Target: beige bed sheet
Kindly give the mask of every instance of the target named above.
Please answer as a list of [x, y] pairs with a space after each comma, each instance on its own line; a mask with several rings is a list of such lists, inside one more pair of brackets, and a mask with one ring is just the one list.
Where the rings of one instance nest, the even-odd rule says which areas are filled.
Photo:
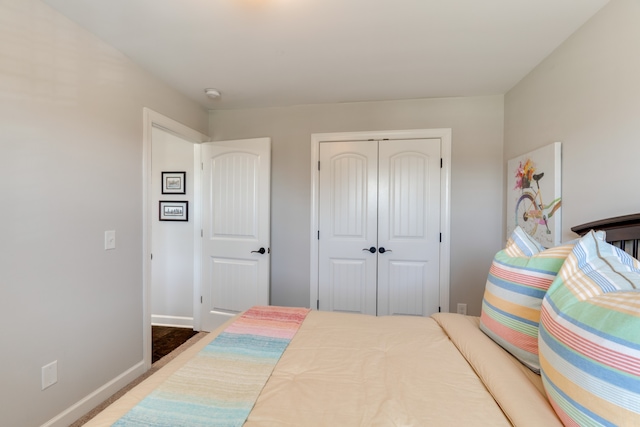
[[546, 396], [540, 376], [534, 373], [494, 342], [479, 329], [479, 318], [448, 313], [440, 313], [432, 316], [449, 336], [451, 340], [471, 366], [513, 425], [520, 427], [562, 427], [562, 423], [557, 417]]
[[[479, 331], [476, 319], [458, 315], [437, 315], [433, 318], [405, 317], [381, 317], [312, 311], [283, 355], [262, 392], [245, 425], [249, 427], [266, 426], [497, 426], [548, 426], [561, 425], [544, 397], [538, 376], [518, 367], [519, 363]], [[86, 426], [110, 426], [216, 336], [220, 329], [204, 338], [113, 404], [90, 422]], [[477, 366], [472, 368], [462, 354], [477, 359]], [[507, 401], [498, 405], [488, 390]], [[452, 330], [451, 340], [440, 325]], [[455, 348], [456, 341], [461, 348], [462, 353]]]

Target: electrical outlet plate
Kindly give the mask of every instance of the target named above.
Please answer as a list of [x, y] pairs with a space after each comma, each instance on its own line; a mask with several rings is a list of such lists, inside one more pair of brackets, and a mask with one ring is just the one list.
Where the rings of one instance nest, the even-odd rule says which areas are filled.
[[467, 313], [467, 304], [463, 303], [458, 303], [457, 306], [457, 313], [460, 314], [466, 315]]

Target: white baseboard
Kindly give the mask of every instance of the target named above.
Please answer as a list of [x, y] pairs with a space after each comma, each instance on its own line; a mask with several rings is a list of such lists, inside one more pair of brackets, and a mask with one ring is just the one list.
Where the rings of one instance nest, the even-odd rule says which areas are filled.
[[142, 361], [132, 367], [81, 400], [45, 423], [40, 427], [67, 427], [106, 400], [111, 396], [144, 373], [144, 362]]
[[157, 326], [167, 326], [189, 328], [193, 328], [194, 322], [193, 317], [170, 316], [168, 315], [151, 315], [151, 324]]

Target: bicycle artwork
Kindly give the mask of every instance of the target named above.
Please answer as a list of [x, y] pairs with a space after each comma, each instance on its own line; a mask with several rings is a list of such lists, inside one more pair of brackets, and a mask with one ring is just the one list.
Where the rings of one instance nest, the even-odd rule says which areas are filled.
[[545, 247], [551, 247], [559, 244], [561, 235], [560, 222], [560, 210], [562, 203], [560, 192], [560, 143], [558, 142], [509, 161], [508, 166], [509, 173], [508, 180], [508, 215], [507, 236], [518, 225]]

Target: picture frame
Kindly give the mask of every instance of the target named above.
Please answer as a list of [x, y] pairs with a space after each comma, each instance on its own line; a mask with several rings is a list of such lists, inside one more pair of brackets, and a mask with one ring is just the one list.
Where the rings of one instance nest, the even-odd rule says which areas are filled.
[[561, 142], [555, 142], [512, 159], [508, 160], [507, 185], [507, 236], [511, 235], [516, 226], [519, 226], [543, 246], [547, 248], [559, 245], [561, 241], [561, 208], [562, 204], [561, 189]]
[[186, 194], [186, 172], [182, 171], [169, 171], [165, 172], [161, 172], [162, 180], [162, 194]]
[[159, 203], [159, 221], [188, 221], [188, 201], [176, 201], [161, 200]]

